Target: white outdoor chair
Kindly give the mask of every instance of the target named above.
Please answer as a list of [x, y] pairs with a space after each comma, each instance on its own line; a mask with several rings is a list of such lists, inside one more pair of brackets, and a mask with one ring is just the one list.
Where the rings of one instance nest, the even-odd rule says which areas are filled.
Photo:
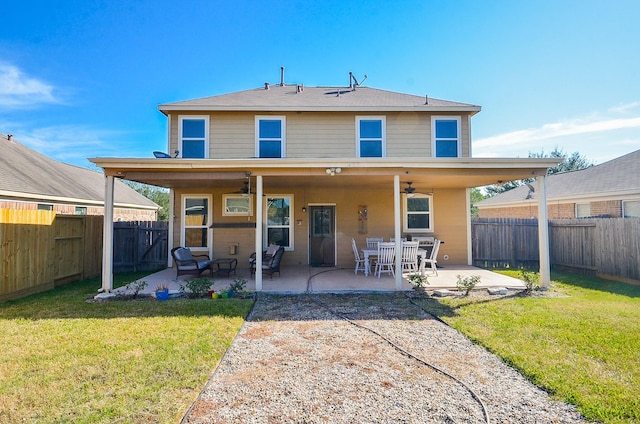
[[393, 274], [391, 275], [395, 276], [394, 268], [395, 262], [395, 243], [391, 243], [379, 242], [378, 245], [378, 256], [376, 264], [375, 272], [380, 279], [382, 272]]
[[360, 257], [359, 250], [356, 243], [355, 239], [352, 238], [352, 246], [354, 254], [355, 261], [355, 265], [354, 274], [357, 275], [359, 271], [366, 272], [365, 263], [364, 259]]
[[441, 242], [441, 240], [436, 239], [434, 242], [433, 248], [431, 252], [431, 254], [429, 258], [425, 259], [425, 268], [429, 267], [431, 271], [435, 273], [436, 277], [438, 275], [437, 268], [437, 257], [439, 249]]
[[377, 249], [378, 247], [378, 243], [382, 242], [385, 240], [382, 238], [366, 238], [367, 249]]
[[418, 252], [419, 244], [417, 241], [413, 241], [409, 242], [406, 241], [402, 243], [402, 256], [401, 263], [403, 272], [418, 272]]
[[[403, 237], [399, 240], [401, 240], [401, 242], [405, 242], [407, 241], [407, 237]], [[395, 238], [390, 238], [390, 242], [395, 242]]]

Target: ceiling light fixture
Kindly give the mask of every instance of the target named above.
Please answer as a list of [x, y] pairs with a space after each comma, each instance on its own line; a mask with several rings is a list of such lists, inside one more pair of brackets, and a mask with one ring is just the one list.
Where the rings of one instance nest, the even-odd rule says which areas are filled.
[[335, 176], [336, 174], [340, 174], [342, 171], [343, 170], [339, 167], [330, 167], [332, 168], [327, 168], [325, 172], [329, 175], [331, 176]]

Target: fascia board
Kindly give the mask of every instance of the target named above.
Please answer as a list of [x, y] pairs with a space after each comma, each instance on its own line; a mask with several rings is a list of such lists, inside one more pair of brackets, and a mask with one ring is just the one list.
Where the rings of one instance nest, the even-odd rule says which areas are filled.
[[[104, 202], [100, 201], [76, 198], [64, 197], [39, 194], [35, 194], [0, 190], [0, 196], [7, 197], [6, 201], [20, 201], [22, 199], [34, 202], [38, 202], [42, 203], [47, 201], [56, 203], [73, 204], [104, 207]], [[156, 210], [160, 208], [149, 206], [116, 202], [114, 206], [125, 208], [130, 208], [150, 210]]]

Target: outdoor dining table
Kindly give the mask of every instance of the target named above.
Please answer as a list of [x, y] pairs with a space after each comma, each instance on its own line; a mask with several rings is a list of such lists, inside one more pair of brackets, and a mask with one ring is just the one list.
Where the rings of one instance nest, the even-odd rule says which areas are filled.
[[[364, 248], [362, 250], [364, 258], [365, 272], [365, 276], [368, 276], [371, 272], [370, 262], [370, 258], [378, 255], [378, 249], [372, 249]], [[424, 249], [418, 249], [418, 256], [420, 260], [419, 271], [423, 277], [425, 273], [425, 260], [428, 256], [428, 252]]]

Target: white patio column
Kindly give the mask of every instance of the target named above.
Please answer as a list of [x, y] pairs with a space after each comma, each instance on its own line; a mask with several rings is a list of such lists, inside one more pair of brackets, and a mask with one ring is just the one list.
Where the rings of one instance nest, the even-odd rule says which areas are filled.
[[256, 221], [255, 240], [256, 262], [255, 260], [256, 270], [255, 277], [256, 291], [262, 291], [262, 266], [263, 222], [263, 181], [262, 176], [258, 175], [256, 178]]
[[105, 175], [105, 190], [104, 203], [103, 242], [102, 278], [102, 286], [101, 291], [106, 292], [110, 292], [113, 288], [113, 228], [114, 206], [114, 176]]
[[167, 247], [167, 264], [168, 268], [173, 268], [173, 260], [172, 256], [170, 252], [174, 245], [174, 220], [176, 215], [175, 212], [175, 203], [174, 199], [175, 197], [175, 193], [174, 189], [169, 189], [169, 219], [168, 224]]
[[539, 197], [538, 202], [538, 224], [539, 246], [539, 264], [540, 284], [543, 289], [548, 289], [550, 285], [550, 263], [549, 240], [549, 234], [548, 211], [546, 189], [546, 177], [545, 175], [537, 177], [538, 193]]
[[395, 174], [394, 179], [394, 234], [396, 247], [395, 248], [396, 253], [395, 258], [395, 286], [396, 290], [400, 290], [402, 287], [402, 267], [401, 263], [402, 259], [401, 240], [401, 229], [400, 220], [401, 216], [400, 193], [400, 176]]

